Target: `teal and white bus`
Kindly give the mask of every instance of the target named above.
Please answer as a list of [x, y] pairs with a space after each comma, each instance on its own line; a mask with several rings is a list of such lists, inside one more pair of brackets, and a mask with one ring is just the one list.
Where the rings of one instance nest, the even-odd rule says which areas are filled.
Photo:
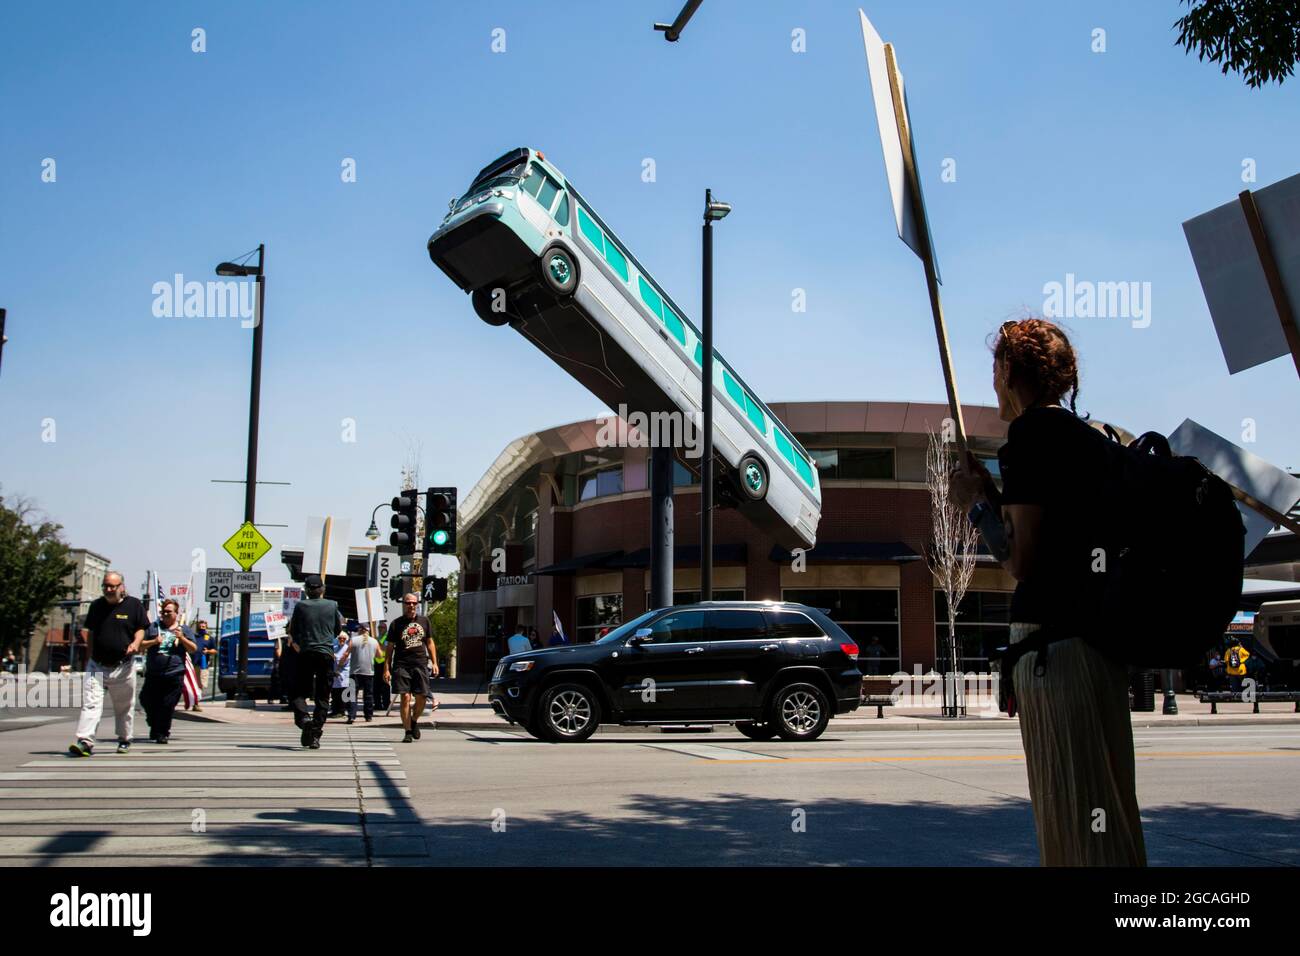
[[[512, 325], [608, 406], [651, 415], [670, 411], [699, 422], [703, 353], [700, 332], [568, 180], [541, 152], [521, 147], [502, 156], [481, 170], [462, 197], [451, 201], [447, 216], [428, 242], [430, 259], [470, 296], [475, 311], [489, 325]], [[814, 546], [821, 508], [820, 485], [814, 460], [721, 355], [714, 351], [714, 445], [723, 496], [787, 548]]]

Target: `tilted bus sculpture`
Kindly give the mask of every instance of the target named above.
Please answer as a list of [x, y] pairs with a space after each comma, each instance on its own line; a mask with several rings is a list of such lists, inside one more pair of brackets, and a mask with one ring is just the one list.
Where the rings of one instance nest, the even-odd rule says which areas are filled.
[[[430, 259], [470, 296], [475, 312], [489, 325], [512, 325], [610, 408], [651, 415], [670, 412], [699, 423], [703, 351], [699, 331], [566, 178], [538, 151], [519, 147], [489, 164], [477, 175], [428, 242]], [[813, 547], [822, 504], [817, 469], [810, 455], [715, 349], [714, 374], [714, 446], [723, 501], [734, 505], [786, 548]]]

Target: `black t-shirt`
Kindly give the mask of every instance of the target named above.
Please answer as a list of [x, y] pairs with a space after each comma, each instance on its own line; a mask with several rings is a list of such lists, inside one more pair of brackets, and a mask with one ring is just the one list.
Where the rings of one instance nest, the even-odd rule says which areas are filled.
[[94, 661], [105, 667], [115, 667], [126, 659], [126, 650], [133, 640], [136, 631], [149, 629], [149, 622], [141, 602], [137, 598], [127, 595], [117, 605], [111, 605], [105, 598], [101, 597], [92, 602], [82, 627], [91, 633], [91, 656]]
[[1038, 505], [1044, 509], [1031, 576], [1018, 584], [1011, 602], [1010, 621], [1064, 627], [1083, 636], [1091, 634], [1098, 622], [1095, 618], [1104, 585], [1104, 575], [1093, 570], [1097, 549], [1103, 549], [1107, 464], [1106, 437], [1065, 408], [1030, 408], [1009, 425], [1007, 441], [998, 454], [1003, 486], [1002, 504]]
[[388, 625], [387, 636], [391, 664], [396, 665], [424, 667], [429, 660], [425, 642], [432, 634], [431, 625], [427, 617], [418, 615], [412, 619], [408, 619], [404, 616], [399, 617]]

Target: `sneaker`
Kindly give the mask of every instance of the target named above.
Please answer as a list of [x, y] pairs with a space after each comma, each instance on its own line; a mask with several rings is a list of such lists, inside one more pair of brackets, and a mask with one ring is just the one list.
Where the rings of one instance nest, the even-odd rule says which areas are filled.
[[373, 721], [373, 717], [366, 717], [364, 718], [365, 722], [371, 722]]
[[402, 741], [404, 743], [408, 743], [413, 742], [414, 739], [411, 732], [407, 731]]
[[196, 703], [194, 707], [191, 709], [195, 712], [200, 712], [202, 711], [202, 707], [198, 704]]
[[93, 745], [81, 740], [78, 740], [69, 746], [68, 750], [71, 755], [75, 757], [89, 757], [93, 755]]
[[348, 717], [346, 721], [346, 724], [350, 725], [354, 723], [356, 719], [352, 717]]
[[158, 737], [157, 742], [158, 744], [165, 745], [169, 744], [169, 735], [165, 734]]
[[120, 740], [117, 744], [116, 752], [119, 754], [124, 754], [129, 752], [131, 746], [129, 741]]
[[319, 737], [313, 737], [309, 745], [309, 749], [318, 750], [320, 749], [320, 741]]
[[417, 722], [413, 721], [410, 732], [411, 736], [416, 740], [420, 739], [421, 735], [420, 729]]

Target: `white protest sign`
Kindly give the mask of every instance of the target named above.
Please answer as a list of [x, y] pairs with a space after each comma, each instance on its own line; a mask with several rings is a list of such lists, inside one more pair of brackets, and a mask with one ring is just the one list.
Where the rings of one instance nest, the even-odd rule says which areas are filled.
[[302, 574], [317, 574], [323, 576], [342, 576], [347, 574], [348, 550], [347, 542], [350, 532], [350, 519], [339, 519], [327, 517], [308, 517], [307, 522], [307, 537], [303, 555]]
[[264, 620], [268, 635], [268, 638], [273, 639], [283, 638], [286, 633], [287, 617], [283, 612], [273, 611], [268, 611], [264, 613]]
[[384, 604], [380, 589], [378, 586], [355, 590], [357, 609], [357, 619], [360, 623], [365, 624], [387, 620], [384, 615]]
[[282, 596], [282, 609], [287, 618], [291, 618], [296, 604], [303, 598], [303, 588], [300, 586], [284, 586]]
[[[1231, 485], [1284, 516], [1300, 499], [1300, 480], [1187, 418], [1169, 437], [1170, 448], [1175, 454], [1195, 457], [1208, 469]], [[1248, 556], [1274, 526], [1274, 521], [1239, 503], [1247, 528], [1244, 554]]]

